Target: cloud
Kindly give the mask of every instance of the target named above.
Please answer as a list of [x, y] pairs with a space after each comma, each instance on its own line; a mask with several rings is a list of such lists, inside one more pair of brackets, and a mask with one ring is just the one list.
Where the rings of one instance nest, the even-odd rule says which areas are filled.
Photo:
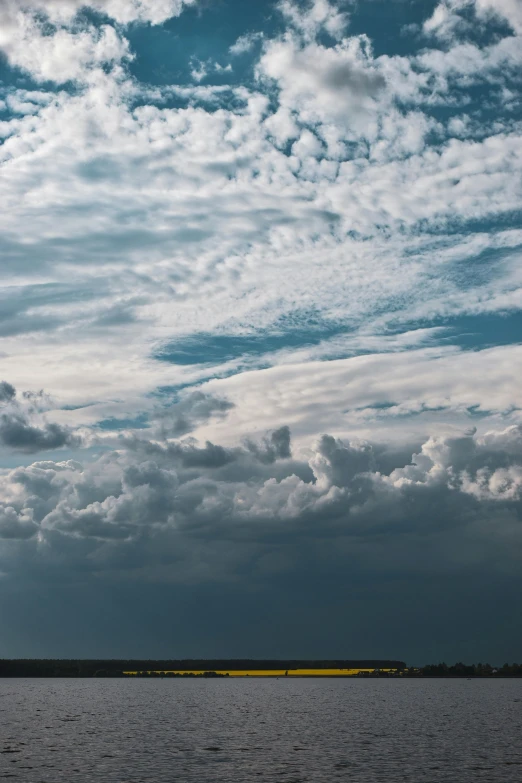
[[247, 449], [258, 459], [262, 462], [269, 464], [274, 462], [278, 459], [291, 458], [291, 449], [290, 444], [291, 438], [289, 428], [284, 425], [271, 433], [269, 438], [265, 438], [261, 444], [248, 440], [246, 442]]
[[121, 38], [112, 26], [106, 25], [76, 32], [60, 29], [51, 35], [42, 34], [41, 25], [31, 18], [20, 16], [20, 22], [10, 38], [6, 35], [0, 44], [11, 65], [15, 66], [29, 72], [36, 81], [45, 81], [50, 80], [62, 83], [70, 80], [85, 79], [89, 72], [106, 65], [118, 64], [129, 55], [127, 41]]
[[2, 381], [0, 384], [0, 402], [7, 402], [12, 400], [16, 396], [16, 391], [14, 387], [6, 381]]
[[316, 482], [321, 486], [329, 488], [333, 486], [340, 487], [348, 487], [357, 475], [368, 473], [374, 462], [371, 445], [365, 442], [344, 444], [340, 439], [336, 439], [329, 435], [322, 435], [316, 447], [316, 453], [309, 463], [316, 478]]
[[[90, 463], [43, 462], [4, 473], [0, 480], [5, 505], [0, 529], [4, 537], [28, 539], [28, 548], [36, 531], [45, 545], [29, 557], [56, 565], [66, 550], [73, 561], [90, 551], [87, 568], [104, 571], [161, 566], [157, 578], [175, 581], [240, 579], [245, 562], [261, 562], [265, 553], [275, 547], [285, 551], [289, 534], [296, 543], [285, 569], [303, 569], [315, 546], [326, 539], [333, 564], [361, 553], [369, 570], [378, 568], [383, 546], [402, 549], [398, 562], [389, 560], [386, 568], [402, 573], [428, 567], [440, 575], [472, 559], [490, 569], [511, 569], [522, 544], [520, 525], [516, 523], [522, 498], [522, 439], [520, 426], [479, 435], [469, 432], [452, 438], [430, 437], [410, 459], [403, 454], [389, 452], [379, 444], [361, 440], [343, 441], [324, 434], [308, 451], [308, 458], [289, 460], [289, 430], [271, 435], [271, 445], [280, 444], [270, 461], [263, 452], [252, 454], [249, 481], [242, 473], [245, 463], [237, 450], [236, 461], [213, 460], [188, 464], [183, 455], [195, 450], [180, 443], [180, 450], [154, 448], [154, 454], [146, 454], [147, 446], [106, 454]], [[228, 573], [213, 559], [224, 541], [236, 553], [234, 570]], [[420, 541], [424, 541], [420, 562], [415, 562]], [[10, 563], [10, 568], [24, 567], [23, 559]], [[221, 447], [207, 443], [207, 453]], [[509, 457], [503, 444], [509, 444]]]
[[486, 21], [490, 16], [504, 18], [517, 34], [522, 34], [522, 6], [519, 0], [474, 0], [475, 8], [478, 16]]
[[[484, 438], [476, 439], [474, 430], [462, 437], [445, 439], [433, 437], [424, 444], [420, 453], [413, 456], [412, 465], [392, 472], [388, 479], [396, 486], [438, 485], [443, 484], [479, 500], [499, 503], [503, 501], [512, 501], [518, 504], [522, 498], [522, 467], [520, 463], [522, 456], [521, 426], [512, 426], [503, 431], [495, 433], [487, 433]], [[488, 445], [493, 440], [498, 445], [502, 442], [516, 441], [518, 447], [509, 457], [500, 449], [489, 450]]]
[[469, 29], [469, 25], [457, 11], [465, 7], [466, 3], [459, 0], [450, 0], [450, 2], [442, 2], [437, 5], [434, 10], [432, 16], [425, 20], [422, 27], [423, 32], [427, 35], [434, 35], [442, 39], [450, 40], [460, 33], [464, 33]]
[[38, 531], [38, 527], [33, 522], [31, 513], [23, 512], [20, 514], [11, 506], [4, 506], [0, 504], [0, 539], [24, 540], [33, 537]]
[[376, 102], [386, 83], [384, 75], [373, 63], [370, 42], [365, 36], [348, 38], [331, 49], [313, 41], [303, 46], [293, 36], [267, 43], [257, 68], [258, 78], [268, 78], [275, 81], [279, 88], [279, 103], [283, 111], [296, 112], [302, 121], [312, 124], [334, 122], [361, 132], [377, 108]]
[[326, 0], [308, 0], [303, 5], [291, 0], [280, 0], [277, 7], [288, 23], [306, 39], [315, 39], [319, 32], [323, 30], [330, 34], [333, 38], [338, 39], [342, 38], [349, 23], [349, 17], [347, 13], [339, 11], [339, 6]]
[[432, 34], [447, 40], [457, 37], [462, 37], [473, 30], [473, 25], [465, 16], [465, 12], [474, 11], [477, 20], [485, 25], [493, 19], [506, 21], [516, 34], [522, 33], [522, 7], [519, 0], [444, 0], [435, 7], [432, 15], [423, 23], [423, 30], [427, 35]]
[[[408, 57], [375, 54], [366, 36], [345, 34], [333, 45], [305, 35], [292, 23], [286, 33], [271, 40], [266, 33], [254, 86], [149, 88], [128, 77], [125, 58], [104, 70], [97, 48], [105, 27], [59, 27], [66, 35], [86, 35], [85, 60], [78, 56], [69, 67], [85, 66], [81, 90], [6, 92], [6, 105], [12, 100], [25, 111], [3, 120], [3, 197], [9, 209], [2, 222], [2, 255], [10, 276], [2, 298], [2, 331], [6, 373], [17, 386], [49, 385], [64, 405], [97, 403], [79, 415], [122, 418], [139, 405], [139, 399], [159, 386], [193, 384], [212, 374], [212, 356], [204, 369], [155, 362], [162, 344], [203, 334], [241, 336], [285, 335], [296, 348], [308, 345], [310, 325], [351, 334], [378, 319], [381, 337], [373, 337], [371, 351], [385, 344], [386, 325], [400, 314], [405, 321], [520, 306], [516, 232], [508, 232], [521, 198], [519, 129], [502, 113], [502, 121], [465, 106], [470, 121], [460, 125], [467, 83], [481, 87], [492, 101], [520, 62], [514, 37], [419, 51]], [[214, 372], [226, 374], [245, 367], [233, 356], [230, 362], [214, 362]], [[257, 363], [274, 362], [274, 351], [258, 349]], [[316, 348], [315, 358], [335, 356], [332, 344]], [[437, 105], [458, 116], [447, 121], [436, 119]], [[131, 57], [120, 29], [110, 28]], [[105, 368], [86, 379], [85, 366]], [[57, 76], [69, 72], [51, 57]], [[64, 39], [65, 50], [75, 52], [75, 41]], [[35, 73], [45, 64], [38, 55]]]
[[68, 428], [54, 422], [47, 422], [43, 413], [48, 402], [43, 392], [38, 393], [24, 392], [20, 401], [16, 397], [16, 389], [10, 384], [4, 381], [0, 385], [0, 444], [12, 449], [28, 453], [57, 449], [67, 445], [72, 446], [79, 446], [82, 440]]
[[263, 41], [264, 35], [261, 31], [255, 32], [247, 33], [239, 37], [233, 45], [229, 47], [229, 53], [233, 56], [239, 56], [249, 52], [254, 48], [257, 41]]
[[55, 423], [48, 422], [41, 426], [35, 426], [29, 423], [24, 415], [15, 413], [7, 414], [3, 412], [0, 416], [0, 442], [5, 446], [18, 450], [30, 453], [44, 450], [61, 448], [66, 445], [78, 445], [80, 441], [77, 436], [73, 435], [69, 429]]
[[[301, 444], [322, 431], [343, 437], [375, 438], [389, 442], [404, 443], [438, 430], [445, 435], [455, 427], [467, 427], [478, 422], [482, 431], [497, 420], [516, 421], [522, 402], [518, 381], [522, 352], [518, 344], [465, 352], [452, 347], [425, 347], [381, 354], [372, 353], [327, 361], [314, 361], [304, 353], [301, 362], [280, 364], [266, 369], [246, 371], [227, 378], [210, 380], [201, 387], [205, 392], [225, 397], [235, 404], [224, 422], [216, 421], [194, 431], [195, 436], [226, 443], [229, 437], [248, 436], [254, 421], [257, 428], [266, 429], [288, 423], [297, 442]], [[483, 374], [484, 365], [489, 368], [488, 375]]]
[[124, 26], [134, 22], [160, 24], [172, 17], [180, 14], [184, 5], [190, 5], [194, 0], [135, 0], [126, 3], [121, 0], [41, 0], [3, 0], [0, 4], [0, 49], [7, 58], [10, 64], [27, 72], [38, 82], [52, 81], [63, 83], [73, 80], [85, 81], [99, 69], [117, 65], [131, 58], [128, 41], [110, 24], [97, 25], [78, 19], [79, 12], [88, 9], [98, 12]]
[[186, 395], [177, 403], [162, 410], [157, 411], [154, 417], [155, 421], [155, 426], [161, 438], [179, 437], [190, 432], [199, 425], [206, 422], [212, 417], [225, 418], [228, 411], [235, 406], [228, 400], [211, 396], [200, 391], [196, 391]]
[[194, 0], [19, 0], [2, 0], [0, 11], [3, 15], [4, 26], [21, 12], [29, 12], [44, 14], [54, 23], [70, 23], [81, 10], [90, 9], [108, 16], [115, 21], [121, 24], [128, 24], [132, 22], [149, 22], [153, 24], [160, 24], [168, 19], [179, 15], [184, 7], [193, 4]]
[[207, 75], [207, 69], [206, 64], [196, 60], [192, 61], [191, 74], [191, 78], [198, 83], [204, 79]]

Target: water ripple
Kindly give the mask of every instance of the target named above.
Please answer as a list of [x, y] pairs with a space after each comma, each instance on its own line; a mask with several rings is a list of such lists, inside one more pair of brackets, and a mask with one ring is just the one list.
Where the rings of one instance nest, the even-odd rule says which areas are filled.
[[258, 780], [282, 783], [327, 783], [338, 780], [365, 783], [519, 783], [522, 764], [522, 680], [407, 680], [249, 680], [0, 680], [3, 713], [0, 725], [0, 779], [14, 778], [29, 783], [92, 783], [170, 783], [175, 780], [202, 783], [247, 783]]

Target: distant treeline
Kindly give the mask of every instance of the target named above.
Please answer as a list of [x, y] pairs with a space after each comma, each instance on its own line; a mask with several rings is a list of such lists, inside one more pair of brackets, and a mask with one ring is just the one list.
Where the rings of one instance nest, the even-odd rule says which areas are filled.
[[[468, 665], [463, 663], [448, 665], [444, 663], [432, 664], [421, 667], [407, 667], [403, 661], [377, 660], [327, 660], [315, 661], [291, 660], [258, 660], [244, 659], [225, 660], [221, 659], [187, 660], [124, 660], [0, 659], [0, 677], [125, 677], [124, 672], [136, 672], [138, 676], [161, 677], [227, 677], [217, 671], [239, 671], [309, 669], [372, 669], [372, 673], [362, 672], [358, 676], [369, 676], [414, 678], [429, 677], [450, 677], [483, 678], [522, 677], [522, 664], [505, 664], [499, 667], [481, 663]], [[396, 669], [396, 674], [379, 670]]]
[[81, 677], [104, 676], [124, 676], [123, 672], [130, 671], [135, 672], [202, 671], [206, 672], [246, 670], [331, 669], [337, 668], [356, 669], [406, 669], [406, 664], [402, 661], [378, 660], [266, 660], [240, 659], [194, 659], [172, 660], [104, 660], [20, 659], [0, 659], [0, 677]]
[[460, 662], [453, 665], [448, 665], [445, 663], [433, 664], [427, 665], [418, 669], [408, 669], [402, 674], [407, 676], [440, 677], [522, 677], [522, 664], [513, 663], [513, 664], [506, 663], [499, 667], [481, 663], [468, 665]]

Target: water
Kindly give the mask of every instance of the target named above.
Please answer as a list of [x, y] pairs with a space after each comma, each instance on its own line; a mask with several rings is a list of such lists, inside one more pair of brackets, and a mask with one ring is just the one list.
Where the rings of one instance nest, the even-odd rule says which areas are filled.
[[33, 783], [146, 783], [276, 781], [280, 783], [354, 781], [358, 783], [408, 781], [415, 783], [475, 783], [482, 781], [506, 783], [522, 781], [522, 680], [264, 680], [260, 679], [224, 680], [70, 680], [0, 679], [0, 778]]

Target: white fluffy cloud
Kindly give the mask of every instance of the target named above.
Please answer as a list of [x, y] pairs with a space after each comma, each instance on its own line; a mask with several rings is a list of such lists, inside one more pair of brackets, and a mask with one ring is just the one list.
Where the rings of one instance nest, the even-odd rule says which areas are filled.
[[54, 35], [43, 35], [35, 21], [23, 16], [18, 27], [9, 40], [4, 41], [3, 49], [11, 65], [16, 66], [28, 72], [38, 81], [57, 81], [62, 83], [70, 80], [85, 79], [89, 73], [104, 65], [112, 65], [120, 63], [129, 53], [127, 42], [118, 35], [112, 26], [107, 25], [96, 29], [92, 28], [74, 33], [64, 29], [58, 29]]
[[280, 0], [278, 8], [289, 24], [307, 39], [313, 39], [323, 30], [330, 34], [333, 38], [341, 39], [349, 23], [349, 15], [345, 12], [341, 12], [337, 5], [326, 0], [308, 0], [303, 5], [291, 0]]
[[505, 19], [517, 34], [522, 34], [522, 5], [519, 0], [474, 0], [475, 7], [478, 15], [487, 21], [489, 16], [497, 16]]
[[[26, 71], [37, 81], [54, 81], [62, 83], [72, 80], [85, 80], [92, 71], [103, 66], [114, 65], [129, 57], [128, 41], [112, 26], [106, 24], [100, 27], [77, 21], [77, 14], [86, 8], [96, 11], [123, 25], [133, 22], [147, 22], [159, 24], [181, 13], [183, 6], [191, 4], [192, 0], [25, 0], [3, 0], [0, 4], [0, 48], [10, 64]], [[46, 24], [55, 26], [52, 32], [45, 28]]]
[[[151, 395], [158, 388], [197, 384], [212, 376], [239, 372], [235, 378], [212, 382], [237, 405], [226, 416], [231, 438], [290, 422], [300, 443], [325, 431], [344, 436], [353, 427], [361, 437], [375, 428], [381, 438], [396, 436], [399, 418], [407, 440], [410, 425], [417, 435], [447, 416], [451, 427], [464, 423], [466, 406], [479, 405], [485, 416], [503, 416], [520, 401], [511, 369], [519, 366], [518, 348], [469, 354], [440, 350], [413, 354], [411, 349], [445, 334], [412, 329], [393, 337], [402, 323], [513, 310], [521, 306], [520, 233], [506, 225], [521, 204], [521, 129], [500, 104], [522, 57], [513, 34], [482, 46], [454, 41], [407, 56], [375, 55], [366, 35], [351, 35], [347, 17], [333, 3], [280, 4], [287, 31], [271, 39], [255, 30], [232, 53], [245, 52], [255, 38], [263, 43], [253, 85], [144, 87], [129, 77], [126, 65], [133, 56], [120, 25], [131, 21], [157, 23], [181, 11], [181, 3], [89, 3], [109, 16], [98, 26], [79, 23], [80, 2], [3, 4], [4, 23], [1, 43], [10, 61], [39, 80], [78, 81], [75, 90], [5, 89], [1, 133], [2, 256], [6, 274], [1, 292], [2, 373], [20, 388], [48, 387], [57, 400], [46, 421], [61, 428], [91, 425], [102, 419], [128, 419], [154, 408]], [[247, 357], [208, 356], [196, 366], [156, 361], [152, 356], [189, 336], [199, 339], [277, 335], [287, 329], [306, 345], [299, 351], [259, 347]], [[467, 87], [483, 86], [498, 117], [484, 116], [469, 102]], [[317, 323], [343, 335], [306, 346]], [[210, 421], [197, 433], [224, 442], [219, 421]], [[32, 12], [43, 10], [56, 27], [43, 34]], [[325, 361], [361, 351], [374, 356]], [[370, 407], [374, 403], [394, 403], [387, 413]], [[488, 362], [492, 383], [484, 377], [480, 362]], [[441, 106], [453, 116], [447, 121], [436, 114]], [[466, 380], [459, 377], [460, 366], [469, 368]], [[44, 431], [43, 421], [26, 423]], [[254, 372], [268, 363], [275, 369]]]
[[372, 60], [370, 42], [363, 36], [348, 38], [333, 48], [327, 48], [314, 41], [302, 46], [298, 40], [292, 37], [268, 43], [258, 65], [259, 76], [275, 80], [280, 90], [279, 98], [282, 109], [295, 112], [303, 123], [312, 124], [337, 122], [342, 127], [354, 129], [358, 136], [366, 137], [365, 129], [374, 117], [380, 96], [386, 87], [385, 77]]
[[479, 22], [486, 23], [492, 19], [505, 21], [518, 34], [522, 33], [522, 5], [519, 0], [444, 0], [436, 6], [432, 15], [423, 24], [424, 33], [433, 34], [448, 39], [455, 35], [464, 34], [470, 31], [471, 27], [470, 23], [466, 21], [461, 12], [474, 11]]
[[180, 14], [184, 6], [192, 5], [196, 0], [2, 0], [0, 7], [4, 30], [10, 24], [16, 24], [19, 16], [25, 13], [35, 12], [44, 15], [53, 22], [66, 24], [72, 21], [79, 11], [86, 9], [92, 9], [110, 17], [115, 21], [122, 24], [128, 24], [132, 22], [149, 22], [153, 24], [159, 24]]

